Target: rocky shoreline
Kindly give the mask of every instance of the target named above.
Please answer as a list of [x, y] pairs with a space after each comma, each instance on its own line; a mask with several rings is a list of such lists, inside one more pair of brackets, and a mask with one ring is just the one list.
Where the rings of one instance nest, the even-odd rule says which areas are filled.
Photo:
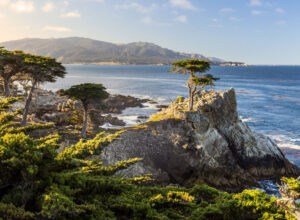
[[[34, 94], [32, 102], [30, 108], [31, 120], [37, 122], [53, 122], [58, 126], [62, 126], [70, 124], [74, 118], [73, 114], [77, 115], [81, 115], [82, 107], [80, 101], [75, 101], [70, 99], [65, 96], [60, 96], [60, 91], [56, 92], [49, 91], [41, 89], [37, 89]], [[125, 109], [130, 108], [144, 108], [145, 103], [151, 103], [158, 104], [152, 100], [146, 99], [141, 99], [130, 96], [118, 95], [111, 95], [101, 103], [94, 102], [90, 104], [92, 109], [89, 113], [90, 120], [93, 128], [96, 130], [102, 125], [106, 123], [110, 123], [112, 125], [121, 126], [125, 126], [125, 122], [115, 116], [121, 114]], [[25, 101], [21, 100], [13, 104], [13, 109], [23, 108], [24, 102]], [[82, 120], [79, 116], [77, 120]]]

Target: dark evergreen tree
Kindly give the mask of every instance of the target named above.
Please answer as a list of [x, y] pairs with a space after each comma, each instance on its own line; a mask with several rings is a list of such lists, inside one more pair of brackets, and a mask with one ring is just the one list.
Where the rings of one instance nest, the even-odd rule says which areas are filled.
[[197, 86], [202, 86], [204, 82], [205, 81], [213, 80], [215, 78], [208, 78], [205, 80], [206, 76], [200, 76], [196, 74], [201, 74], [209, 70], [210, 68], [210, 64], [209, 62], [205, 60], [193, 59], [187, 59], [185, 60], [181, 60], [177, 61], [172, 64], [172, 71], [178, 73], [185, 74], [189, 74], [190, 76], [187, 82], [187, 84], [189, 91], [189, 111], [193, 110], [194, 101], [194, 97], [197, 92]]
[[82, 138], [86, 138], [86, 134], [88, 125], [88, 111], [89, 106], [92, 101], [97, 101], [101, 102], [104, 98], [105, 99], [110, 95], [106, 92], [106, 88], [101, 84], [97, 84], [87, 83], [86, 84], [82, 84], [73, 86], [70, 88], [64, 91], [62, 91], [62, 94], [64, 94], [70, 97], [81, 101], [83, 106], [83, 112], [84, 112], [83, 116], [83, 120], [82, 133], [81, 132]]

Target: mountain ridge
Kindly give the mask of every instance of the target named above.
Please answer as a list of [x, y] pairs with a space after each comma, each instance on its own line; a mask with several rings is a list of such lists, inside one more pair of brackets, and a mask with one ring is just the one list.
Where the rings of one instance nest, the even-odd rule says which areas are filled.
[[214, 64], [220, 64], [227, 61], [213, 57], [207, 57], [201, 54], [185, 53], [176, 51], [162, 47], [153, 43], [145, 42], [135, 42], [124, 44], [118, 44], [81, 37], [67, 37], [65, 38], [25, 38], [18, 40], [8, 41], [0, 43], [0, 45], [12, 50], [23, 50], [23, 51], [39, 55], [55, 57], [59, 61], [66, 64], [79, 63], [105, 63], [134, 64], [143, 64], [147, 65], [156, 64], [169, 64], [178, 59], [195, 58], [205, 59], [210, 61]]

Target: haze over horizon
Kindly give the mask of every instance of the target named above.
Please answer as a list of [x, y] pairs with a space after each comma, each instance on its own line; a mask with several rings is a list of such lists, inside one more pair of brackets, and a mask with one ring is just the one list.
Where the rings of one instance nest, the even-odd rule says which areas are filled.
[[116, 43], [127, 43], [139, 41], [155, 43], [163, 47], [182, 52], [198, 53], [211, 57], [216, 57], [232, 61], [241, 61], [250, 64], [265, 64], [274, 65], [278, 64], [291, 65], [300, 65], [299, 55], [300, 47], [299, 41], [300, 37], [300, 31], [295, 28], [299, 24], [300, 18], [297, 10], [300, 6], [300, 1], [290, 0], [288, 5], [282, 0], [244, 0], [240, 1], [228, 0], [215, 1], [201, 0], [151, 0], [147, 1], [137, 0], [74, 0], [70, 1], [48, 0], [0, 0], [0, 25], [1, 29], [0, 42], [28, 38], [55, 38], [76, 36]]

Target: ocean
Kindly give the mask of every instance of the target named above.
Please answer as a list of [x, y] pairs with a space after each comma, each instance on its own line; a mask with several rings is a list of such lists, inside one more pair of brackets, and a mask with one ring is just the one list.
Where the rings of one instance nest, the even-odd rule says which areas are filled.
[[[223, 90], [231, 88], [235, 88], [237, 95], [239, 116], [255, 131], [260, 132], [272, 138], [279, 146], [291, 161], [300, 166], [300, 66], [259, 66], [237, 67], [221, 67], [215, 66], [211, 68], [210, 73], [220, 78], [216, 85], [216, 90]], [[66, 65], [68, 73], [64, 79], [59, 79], [56, 83], [46, 84], [45, 89], [57, 90], [63, 88], [67, 88], [73, 85], [87, 82], [96, 83], [101, 83], [107, 88], [110, 93], [128, 95], [143, 98], [149, 98], [154, 100], [161, 104], [168, 104], [178, 96], [183, 96], [187, 95], [186, 80], [188, 76], [169, 72], [170, 66], [108, 66], [86, 65]], [[155, 107], [148, 104], [145, 108], [141, 109], [137, 108], [126, 109], [120, 117], [130, 125], [134, 124], [138, 115], [150, 115], [156, 111]]]

